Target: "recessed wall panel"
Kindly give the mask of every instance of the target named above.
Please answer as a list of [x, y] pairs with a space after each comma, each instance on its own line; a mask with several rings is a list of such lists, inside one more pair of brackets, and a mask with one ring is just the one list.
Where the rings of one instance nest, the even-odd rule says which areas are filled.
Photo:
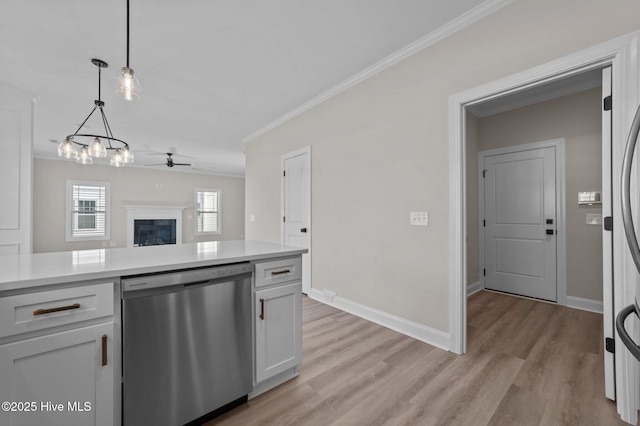
[[16, 183], [20, 182], [20, 160], [21, 126], [20, 115], [18, 111], [8, 109], [4, 108], [0, 108], [0, 143], [3, 153], [3, 158], [12, 160], [10, 161], [4, 161], [0, 170], [0, 194], [2, 194], [2, 203], [0, 203], [0, 229], [7, 230], [14, 230], [19, 228], [20, 200], [19, 185]]

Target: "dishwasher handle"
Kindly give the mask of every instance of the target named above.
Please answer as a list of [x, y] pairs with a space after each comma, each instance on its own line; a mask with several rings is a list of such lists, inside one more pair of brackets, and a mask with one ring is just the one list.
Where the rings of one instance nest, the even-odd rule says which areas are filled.
[[249, 262], [209, 267], [184, 270], [172, 271], [154, 274], [146, 274], [135, 276], [124, 277], [122, 280], [122, 287], [123, 293], [129, 293], [137, 291], [179, 285], [187, 286], [190, 285], [201, 285], [212, 280], [227, 279], [241, 275], [252, 273], [253, 267]]

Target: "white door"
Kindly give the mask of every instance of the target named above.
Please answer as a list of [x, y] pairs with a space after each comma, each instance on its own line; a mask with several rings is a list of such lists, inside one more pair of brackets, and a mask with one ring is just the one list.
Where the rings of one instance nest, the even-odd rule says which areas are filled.
[[311, 289], [311, 205], [311, 155], [310, 146], [300, 150], [286, 154], [282, 158], [283, 181], [282, 190], [283, 221], [282, 232], [282, 244], [307, 248], [310, 252], [302, 255], [302, 292], [308, 294]]
[[485, 212], [485, 288], [557, 302], [556, 253], [556, 171], [555, 146], [496, 155], [486, 156], [484, 160]]
[[[615, 357], [608, 342], [612, 342], [615, 337], [614, 328], [613, 289], [613, 237], [609, 223], [605, 223], [603, 230], [603, 327], [605, 347], [604, 354], [605, 382], [605, 394], [607, 398], [615, 400]], [[611, 66], [602, 70], [602, 96], [603, 100], [602, 123], [602, 218], [612, 217], [612, 173], [611, 168], [612, 136], [611, 109], [606, 98], [611, 99], [612, 87]]]
[[32, 158], [32, 144], [31, 131], [32, 111], [31, 98], [25, 94], [19, 93], [11, 89], [0, 86], [0, 143], [3, 153], [3, 158], [12, 160], [4, 161], [0, 171], [0, 194], [2, 194], [2, 203], [0, 203], [0, 255], [5, 254], [31, 253], [31, 248]]

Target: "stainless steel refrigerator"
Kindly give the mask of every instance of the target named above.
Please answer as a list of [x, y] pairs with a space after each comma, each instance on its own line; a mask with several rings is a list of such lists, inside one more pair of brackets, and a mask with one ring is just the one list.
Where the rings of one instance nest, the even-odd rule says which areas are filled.
[[[631, 173], [634, 153], [640, 130], [640, 107], [639, 107], [633, 120], [626, 147], [623, 160], [622, 187], [622, 209], [623, 223], [626, 237], [634, 263], [640, 274], [640, 249], [637, 239], [631, 209]], [[623, 308], [618, 314], [616, 320], [616, 328], [622, 341], [627, 348], [636, 359], [640, 361], [640, 347], [632, 339], [625, 327], [625, 319], [634, 313], [640, 319], [640, 308], [638, 304], [638, 300], [640, 296], [640, 280], [638, 280], [636, 285], [635, 298], [635, 303]]]

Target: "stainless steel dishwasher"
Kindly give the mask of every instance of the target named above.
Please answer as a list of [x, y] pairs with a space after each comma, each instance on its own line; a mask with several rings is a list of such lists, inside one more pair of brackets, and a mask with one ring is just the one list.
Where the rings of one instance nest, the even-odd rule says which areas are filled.
[[192, 422], [197, 423], [213, 416], [223, 406], [241, 404], [252, 389], [251, 336], [251, 266], [248, 262], [229, 265], [127, 277], [122, 278], [123, 382], [123, 426], [157, 425], [178, 426]]

